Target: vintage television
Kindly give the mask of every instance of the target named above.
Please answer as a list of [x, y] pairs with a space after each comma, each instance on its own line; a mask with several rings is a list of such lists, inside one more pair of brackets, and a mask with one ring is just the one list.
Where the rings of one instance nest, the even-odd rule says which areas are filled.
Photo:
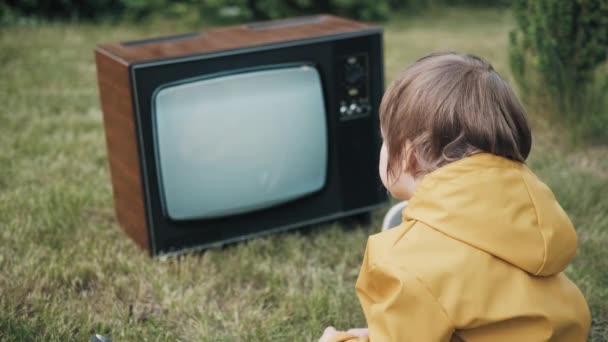
[[383, 63], [382, 30], [374, 26], [329, 15], [322, 15], [207, 30], [195, 33], [101, 45], [95, 51], [98, 80], [117, 218], [128, 235], [153, 255], [163, 254], [218, 245], [247, 238], [368, 212], [386, 203], [387, 199], [377, 172], [380, 143], [378, 109], [383, 89]]

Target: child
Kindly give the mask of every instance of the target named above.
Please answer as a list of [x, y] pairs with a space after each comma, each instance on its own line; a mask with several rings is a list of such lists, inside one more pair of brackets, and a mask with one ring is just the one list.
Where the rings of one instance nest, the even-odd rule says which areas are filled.
[[383, 98], [380, 110], [381, 129], [384, 142], [380, 154], [379, 172], [384, 185], [393, 196], [410, 202], [402, 212], [403, 221], [399, 226], [370, 237], [356, 287], [369, 329], [355, 329], [346, 333], [327, 328], [321, 341], [414, 341], [418, 342], [439, 341], [586, 341], [590, 326], [590, 314], [584, 296], [563, 272], [576, 252], [576, 236], [572, 224], [548, 187], [539, 180], [525, 164], [531, 145], [531, 133], [522, 106], [508, 85], [487, 62], [475, 56], [452, 53], [435, 53], [419, 59], [390, 85]]

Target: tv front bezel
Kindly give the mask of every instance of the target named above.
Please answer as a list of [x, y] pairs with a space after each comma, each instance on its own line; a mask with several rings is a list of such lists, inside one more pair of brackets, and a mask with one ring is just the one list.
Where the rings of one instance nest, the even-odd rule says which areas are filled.
[[[355, 46], [353, 52], [368, 54], [370, 59], [377, 62], [375, 72], [370, 72], [371, 90], [369, 96], [375, 108], [379, 105], [383, 83], [382, 60], [382, 30], [375, 28], [352, 33], [342, 34], [299, 40], [163, 60], [133, 64], [129, 68], [130, 81], [132, 85], [135, 122], [143, 190], [150, 249], [152, 255], [174, 253], [194, 249], [201, 249], [312, 224], [369, 211], [386, 205], [386, 194], [379, 183], [378, 194], [368, 195], [373, 198], [369, 204], [346, 210], [343, 202], [353, 199], [344, 199], [337, 166], [345, 156], [340, 157], [334, 134], [338, 130], [336, 122], [330, 119], [335, 114], [338, 103], [333, 90], [337, 88], [335, 79], [336, 57], [350, 55], [349, 46]], [[163, 215], [156, 168], [157, 159], [155, 155], [152, 117], [143, 115], [151, 113], [152, 95], [158, 88], [177, 81], [210, 74], [214, 72], [295, 62], [312, 63], [317, 69], [322, 81], [324, 99], [327, 116], [328, 164], [325, 187], [318, 192], [292, 202], [256, 212], [238, 215], [228, 218], [179, 222], [171, 220]], [[369, 121], [378, 131], [377, 117]], [[275, 222], [290, 222], [269, 228]], [[379, 146], [369, 147], [379, 150]]]

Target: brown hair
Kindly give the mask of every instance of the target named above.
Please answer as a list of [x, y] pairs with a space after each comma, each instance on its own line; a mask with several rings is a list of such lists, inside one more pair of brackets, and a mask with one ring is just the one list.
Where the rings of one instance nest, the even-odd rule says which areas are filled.
[[[517, 161], [524, 162], [530, 152], [532, 139], [524, 108], [512, 90], [489, 63], [477, 56], [451, 53], [432, 53], [419, 59], [390, 84], [384, 95], [380, 108], [380, 123], [388, 150], [388, 172], [393, 174], [393, 166], [402, 159], [406, 161], [405, 170], [414, 174], [427, 173], [446, 164], [480, 152], [487, 152]], [[416, 162], [411, 162], [413, 153]]]

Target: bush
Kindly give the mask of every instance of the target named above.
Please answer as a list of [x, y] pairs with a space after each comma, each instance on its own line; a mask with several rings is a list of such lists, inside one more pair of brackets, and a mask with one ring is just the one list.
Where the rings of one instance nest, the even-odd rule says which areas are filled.
[[[72, 0], [10, 0], [0, 4], [0, 15], [1, 17], [3, 9], [6, 13], [10, 13], [12, 17], [20, 16], [22, 18], [35, 18], [49, 20], [61, 20], [94, 21], [111, 18], [122, 18], [130, 20], [139, 20], [147, 17], [153, 14], [172, 14], [176, 8], [182, 7], [185, 4], [194, 4], [194, 2], [184, 1], [158, 0], [90, 0], [86, 1]], [[3, 21], [7, 23], [8, 19]]]
[[16, 13], [30, 17], [42, 17], [52, 19], [90, 19], [95, 17], [107, 15], [118, 10], [121, 6], [120, 0], [99, 0], [89, 1], [67, 0], [7, 0], [5, 6], [9, 7]]
[[110, 17], [131, 19], [137, 20], [153, 15], [163, 15], [195, 11], [199, 11], [204, 18], [215, 20], [230, 20], [237, 21], [274, 19], [289, 16], [322, 13], [331, 13], [348, 17], [370, 21], [382, 20], [388, 17], [391, 11], [397, 10], [416, 11], [435, 6], [448, 5], [486, 5], [494, 6], [507, 4], [512, 0], [352, 0], [148, 0], [90, 0], [86, 1], [74, 0], [9, 0], [4, 2], [0, 1], [0, 19], [17, 14], [21, 16], [65, 20], [96, 20]]
[[232, 18], [238, 20], [259, 20], [274, 19], [291, 16], [324, 13], [332, 13], [344, 16], [366, 20], [381, 20], [386, 18], [390, 12], [390, 0], [323, 0], [321, 1], [309, 0], [211, 0], [200, 3], [203, 16], [209, 18]]
[[[552, 111], [563, 116], [571, 123], [584, 126], [601, 134], [608, 126], [605, 92], [608, 88], [608, 79], [605, 66], [608, 56], [608, 0], [513, 0], [517, 29], [511, 32], [511, 43], [510, 60], [513, 73], [528, 101], [532, 98], [552, 104]], [[598, 125], [603, 128], [598, 130]]]
[[312, 0], [208, 0], [201, 4], [207, 17], [226, 17], [233, 16], [240, 20], [249, 20], [272, 19], [294, 15], [301, 15], [319, 13], [331, 13], [348, 17], [371, 21], [386, 19], [392, 11], [398, 10], [413, 11], [419, 11], [433, 6], [456, 5], [471, 5], [500, 6], [508, 4], [512, 0], [379, 0], [322, 0], [318, 1]]
[[[204, 17], [213, 19], [254, 20], [272, 19], [294, 15], [303, 15], [323, 12], [336, 14], [366, 20], [380, 20], [386, 18], [390, 11], [390, 0], [284, 0], [183, 0], [174, 1], [168, 0], [95, 0], [91, 1], [67, 0], [10, 0], [0, 3], [0, 18], [6, 23], [12, 21], [7, 19], [10, 12], [11, 17], [16, 14], [27, 17], [34, 17], [55, 20], [94, 20], [111, 17], [120, 17], [137, 20], [147, 17], [153, 14], [163, 14], [178, 9], [199, 10]], [[429, 0], [416, 0], [420, 2]]]

